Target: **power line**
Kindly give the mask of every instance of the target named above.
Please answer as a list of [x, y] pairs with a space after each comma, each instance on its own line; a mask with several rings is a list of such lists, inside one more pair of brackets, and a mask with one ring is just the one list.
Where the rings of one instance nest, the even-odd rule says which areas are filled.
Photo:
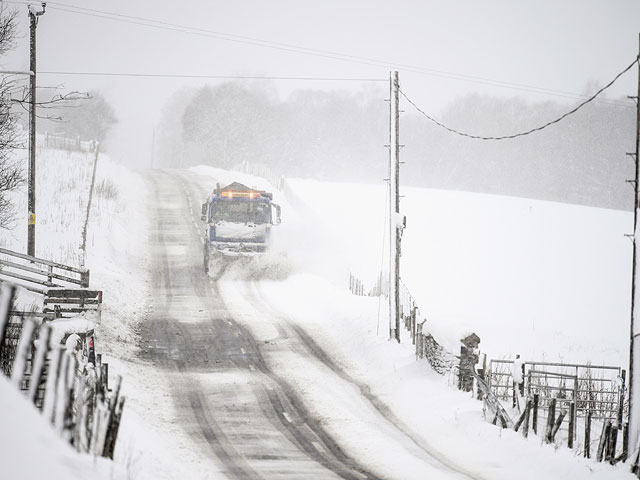
[[61, 75], [98, 76], [133, 77], [156, 78], [189, 78], [220, 79], [262, 80], [280, 80], [303, 81], [345, 81], [368, 82], [388, 82], [388, 79], [376, 78], [327, 77], [305, 77], [283, 76], [242, 76], [199, 74], [176, 74], [154, 73], [128, 72], [98, 72], [76, 71], [44, 71], [40, 70], [38, 74]]
[[498, 140], [511, 139], [531, 134], [535, 132], [540, 131], [561, 121], [565, 118], [575, 113], [583, 107], [595, 99], [603, 92], [611, 86], [623, 75], [633, 67], [636, 63], [640, 63], [640, 55], [632, 63], [619, 73], [607, 84], [586, 100], [571, 110], [557, 118], [538, 127], [522, 132], [510, 135], [500, 136], [484, 136], [474, 135], [459, 131], [443, 124], [427, 114], [421, 109], [400, 89], [400, 93], [415, 109], [433, 123], [446, 130], [457, 135], [473, 139], [486, 140]]
[[[201, 36], [227, 41], [241, 43], [288, 52], [377, 67], [399, 69], [408, 72], [440, 78], [451, 79], [528, 92], [572, 99], [585, 99], [585, 95], [569, 92], [481, 77], [438, 70], [347, 54], [327, 50], [310, 48], [287, 43], [277, 42], [239, 35], [210, 30], [135, 16], [76, 6], [54, 1], [47, 4], [55, 10], [107, 19], [160, 29]], [[604, 100], [605, 102], [622, 106], [628, 106], [619, 102]], [[27, 2], [9, 0], [8, 3], [27, 4]]]

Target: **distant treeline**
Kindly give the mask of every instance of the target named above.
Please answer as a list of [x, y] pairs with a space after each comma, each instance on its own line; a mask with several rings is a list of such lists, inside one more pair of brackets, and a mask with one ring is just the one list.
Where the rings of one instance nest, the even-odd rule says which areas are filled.
[[[245, 161], [269, 166], [287, 176], [361, 182], [380, 182], [388, 176], [388, 105], [381, 96], [381, 90], [372, 88], [356, 94], [339, 91], [296, 91], [283, 101], [270, 89], [249, 84], [225, 83], [216, 86], [179, 92], [165, 108], [163, 119], [156, 132], [156, 151], [159, 165], [181, 167], [202, 164], [231, 169]], [[609, 208], [630, 210], [633, 204], [633, 188], [624, 181], [633, 176], [633, 162], [625, 153], [634, 150], [635, 111], [631, 102], [620, 99], [616, 101], [593, 102], [577, 113], [547, 130], [514, 140], [482, 141], [457, 136], [435, 126], [405, 103], [401, 124], [402, 162], [402, 183], [407, 185], [511, 195]], [[473, 94], [454, 100], [438, 119], [456, 129], [479, 135], [505, 135], [535, 127], [559, 116], [571, 107], [554, 101], [535, 103]]]

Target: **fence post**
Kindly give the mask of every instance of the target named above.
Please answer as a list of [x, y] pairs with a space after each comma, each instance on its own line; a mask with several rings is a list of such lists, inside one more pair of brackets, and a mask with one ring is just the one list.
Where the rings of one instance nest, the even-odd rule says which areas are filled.
[[0, 350], [3, 344], [7, 326], [9, 322], [10, 311], [15, 292], [15, 286], [11, 284], [4, 282], [0, 287]]
[[416, 327], [416, 313], [417, 307], [414, 305], [411, 310], [411, 332], [412, 342], [415, 346], [416, 340], [416, 331], [415, 333]]
[[531, 399], [527, 399], [524, 410], [521, 415], [514, 427], [514, 430], [517, 432], [522, 425], [522, 433], [525, 438], [528, 436], [529, 424], [530, 412], [532, 404]]
[[568, 444], [568, 448], [572, 449], [574, 440], [575, 432], [575, 402], [571, 402], [569, 412], [569, 421]]
[[525, 411], [525, 417], [523, 431], [523, 436], [528, 439], [529, 428], [529, 424], [530, 414], [532, 405], [532, 401], [529, 397], [526, 402]]
[[82, 283], [81, 287], [85, 288], [89, 288], [89, 285], [90, 273], [89, 269], [85, 269], [80, 273], [81, 277], [80, 279]]
[[52, 356], [47, 371], [47, 378], [45, 390], [45, 399], [43, 409], [43, 414], [47, 422], [53, 422], [56, 403], [56, 386], [61, 363], [62, 349], [58, 347], [52, 350]]
[[[478, 374], [486, 383], [487, 381], [487, 374], [486, 365], [487, 355], [483, 354], [482, 368], [478, 370]], [[477, 399], [481, 401], [485, 398], [483, 394], [482, 389], [478, 389], [477, 395]]]
[[105, 443], [102, 455], [108, 458], [113, 458], [113, 451], [115, 446], [115, 442], [119, 425], [119, 407], [123, 406], [123, 399], [119, 398], [122, 379], [121, 376], [117, 376], [115, 387], [109, 402], [109, 420], [105, 435]]
[[110, 429], [110, 433], [107, 438], [108, 442], [106, 446], [106, 450], [104, 456], [108, 458], [113, 459], [113, 455], [115, 450], [115, 444], [117, 437], [121, 420], [122, 413], [124, 406], [125, 402], [125, 398], [121, 397], [119, 400], [111, 425]]
[[623, 419], [624, 401], [626, 386], [626, 370], [623, 369], [621, 372], [621, 384], [619, 388], [618, 397], [618, 410], [617, 423], [618, 429], [622, 429], [623, 425]]
[[20, 338], [17, 345], [15, 357], [12, 370], [11, 381], [17, 389], [21, 389], [26, 365], [28, 352], [31, 345], [35, 324], [32, 320], [22, 318], [22, 330]]
[[65, 373], [66, 377], [65, 386], [65, 407], [63, 415], [62, 430], [64, 433], [64, 437], [66, 440], [70, 440], [74, 422], [74, 414], [73, 409], [74, 397], [76, 394], [76, 383], [77, 359], [74, 354], [69, 353], [69, 359], [66, 372]]
[[532, 427], [535, 434], [537, 434], [538, 413], [539, 401], [539, 395], [540, 394], [536, 393], [533, 396], [533, 410]]
[[64, 418], [67, 407], [68, 400], [67, 395], [67, 381], [68, 377], [67, 373], [71, 355], [65, 350], [63, 350], [60, 364], [55, 393], [56, 397], [56, 402], [54, 416], [54, 427], [57, 433], [61, 436], [64, 426]]
[[556, 421], [553, 427], [551, 438], [551, 442], [555, 441], [555, 436], [560, 427], [567, 412], [566, 410], [562, 410], [558, 416]]
[[591, 432], [591, 426], [592, 414], [590, 409], [589, 409], [586, 416], [585, 421], [585, 430], [584, 453], [584, 458], [590, 458]]
[[49, 350], [49, 340], [51, 332], [50, 326], [44, 323], [39, 330], [38, 345], [36, 352], [29, 385], [28, 398], [32, 403], [36, 404], [38, 391], [47, 354]]
[[603, 456], [609, 433], [609, 431], [611, 428], [611, 423], [608, 419], [603, 423], [603, 427], [599, 441], [596, 460], [600, 463], [603, 459]]
[[608, 443], [608, 447], [607, 460], [613, 465], [615, 462], [617, 445], [618, 429], [612, 425], [610, 429]]
[[103, 417], [101, 419], [101, 424], [99, 430], [100, 433], [98, 439], [96, 455], [107, 456], [110, 442], [110, 432], [112, 429], [112, 421], [117, 403], [121, 384], [121, 376], [116, 376], [116, 384], [113, 393], [109, 399], [105, 394], [104, 401], [105, 409]]
[[545, 443], [551, 443], [553, 439], [552, 435], [553, 433], [553, 428], [555, 421], [555, 415], [556, 399], [552, 398], [549, 405], [548, 411], [547, 424], [545, 434]]
[[480, 342], [480, 338], [474, 332], [461, 340], [459, 369], [458, 388], [464, 391], [471, 391], [473, 387], [473, 373], [475, 366], [478, 361], [478, 356], [476, 350]]
[[623, 431], [623, 435], [622, 460], [623, 462], [627, 460], [628, 456], [628, 439], [629, 437], [628, 432], [629, 426], [628, 422], [624, 424]]

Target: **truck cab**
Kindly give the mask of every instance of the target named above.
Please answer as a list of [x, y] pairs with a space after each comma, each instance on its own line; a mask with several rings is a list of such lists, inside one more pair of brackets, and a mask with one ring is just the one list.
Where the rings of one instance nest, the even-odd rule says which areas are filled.
[[208, 271], [209, 263], [212, 258], [224, 257], [228, 258], [260, 255], [266, 251], [272, 225], [280, 224], [281, 207], [272, 202], [273, 194], [248, 187], [235, 181], [229, 185], [222, 187], [218, 184], [213, 192], [202, 206], [202, 213], [201, 220], [206, 223], [204, 256], [205, 270]]

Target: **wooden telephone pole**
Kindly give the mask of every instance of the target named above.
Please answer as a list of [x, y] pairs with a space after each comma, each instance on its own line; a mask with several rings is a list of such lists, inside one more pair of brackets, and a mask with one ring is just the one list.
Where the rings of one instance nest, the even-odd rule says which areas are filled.
[[35, 232], [36, 210], [36, 196], [35, 192], [36, 176], [36, 30], [38, 21], [38, 17], [45, 13], [46, 3], [42, 3], [42, 10], [38, 11], [32, 6], [28, 6], [28, 11], [30, 22], [30, 86], [29, 135], [29, 157], [28, 180], [28, 220], [27, 243], [27, 254], [35, 257]]
[[[635, 99], [636, 105], [636, 138], [635, 153], [629, 154], [634, 157], [635, 167], [635, 173], [634, 186], [635, 190], [634, 205], [634, 230], [632, 238], [633, 242], [632, 287], [631, 309], [630, 342], [629, 387], [629, 452], [635, 451], [639, 445], [640, 433], [640, 389], [640, 342], [636, 342], [636, 337], [640, 336], [640, 326], [636, 321], [637, 317], [636, 312], [638, 305], [637, 290], [640, 286], [636, 278], [639, 252], [637, 248], [638, 230], [638, 211], [640, 207], [640, 193], [639, 189], [640, 175], [639, 165], [640, 143], [640, 34], [639, 37], [638, 70], [638, 87], [637, 96], [629, 98]], [[635, 468], [636, 458], [633, 458], [634, 464], [632, 468]]]
[[389, 199], [390, 203], [389, 207], [390, 247], [389, 292], [389, 324], [390, 338], [394, 338], [400, 343], [400, 297], [399, 293], [400, 271], [400, 254], [401, 236], [403, 225], [399, 224], [400, 212], [399, 179], [400, 155], [399, 132], [399, 73], [395, 70], [390, 77], [390, 91], [391, 95], [390, 108], [390, 136], [391, 144], [389, 160], [389, 186], [390, 192]]

